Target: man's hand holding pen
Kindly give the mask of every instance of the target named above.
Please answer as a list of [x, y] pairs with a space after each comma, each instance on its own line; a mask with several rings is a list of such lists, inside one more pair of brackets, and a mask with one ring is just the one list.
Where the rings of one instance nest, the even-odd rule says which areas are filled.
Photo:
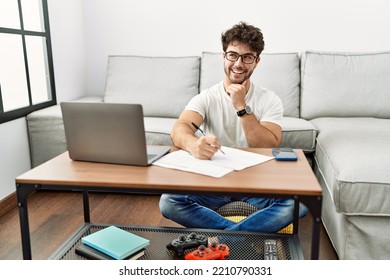
[[191, 154], [195, 157], [201, 159], [211, 159], [215, 153], [220, 152], [224, 154], [224, 153], [221, 149], [221, 145], [217, 137], [213, 135], [205, 135], [205, 133], [194, 123], [192, 123], [192, 125], [195, 129], [200, 131], [201, 132], [203, 136], [199, 137], [192, 147], [191, 148]]

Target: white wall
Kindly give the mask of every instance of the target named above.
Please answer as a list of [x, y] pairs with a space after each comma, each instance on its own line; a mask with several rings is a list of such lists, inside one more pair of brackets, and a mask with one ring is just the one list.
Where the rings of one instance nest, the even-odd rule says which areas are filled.
[[390, 3], [386, 0], [329, 0], [325, 1], [305, 0], [243, 0], [239, 1], [229, 0], [144, 0], [140, 1], [128, 0], [84, 0], [84, 13], [87, 57], [87, 86], [88, 94], [104, 94], [107, 56], [111, 54], [126, 54], [160, 56], [201, 55], [201, 51], [221, 51], [220, 42], [220, 33], [241, 20], [260, 27], [265, 35], [266, 51], [275, 52], [313, 50], [340, 51], [371, 51], [390, 50]]
[[86, 58], [83, 16], [82, 2], [79, 0], [48, 0], [50, 25], [52, 42], [54, 71], [57, 101], [59, 102], [74, 99], [82, 96], [86, 94]]
[[[48, 0], [53, 53], [54, 67], [57, 96], [58, 101], [73, 99], [85, 94], [86, 90], [86, 67], [82, 5], [79, 0]], [[26, 122], [25, 118], [21, 118], [10, 122], [0, 124], [0, 201], [15, 191], [15, 177], [23, 173], [31, 168], [30, 161], [29, 146]]]
[[30, 169], [30, 163], [29, 144], [28, 140], [26, 122], [24, 118], [22, 118], [10, 122], [4, 123], [0, 125], [0, 136], [1, 134], [0, 143], [0, 200], [6, 197], [10, 194], [15, 191], [15, 177]]

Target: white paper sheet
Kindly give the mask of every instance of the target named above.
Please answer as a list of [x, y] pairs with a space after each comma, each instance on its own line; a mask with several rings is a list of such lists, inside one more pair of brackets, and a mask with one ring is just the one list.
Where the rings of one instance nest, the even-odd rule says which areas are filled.
[[225, 154], [223, 154], [219, 151], [215, 154], [211, 160], [201, 160], [194, 157], [189, 153], [183, 150], [174, 151], [154, 162], [153, 165], [195, 173], [209, 176], [219, 178], [235, 170], [238, 171], [267, 161], [273, 159], [272, 157], [228, 147], [223, 146], [222, 149]]

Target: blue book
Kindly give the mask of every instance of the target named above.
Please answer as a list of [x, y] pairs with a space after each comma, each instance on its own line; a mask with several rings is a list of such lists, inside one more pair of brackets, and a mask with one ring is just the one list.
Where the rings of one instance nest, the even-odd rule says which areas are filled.
[[114, 226], [110, 226], [103, 229], [84, 237], [81, 239], [82, 243], [90, 246], [110, 256], [115, 259], [120, 260], [124, 259], [129, 256], [143, 249], [149, 245], [150, 241], [142, 237], [126, 231]]
[[[80, 245], [76, 247], [75, 252], [79, 255], [87, 259], [94, 260], [115, 260], [114, 258], [104, 253], [85, 244], [80, 244]], [[133, 260], [141, 258], [145, 253], [145, 249], [141, 249], [141, 250], [125, 258], [125, 260]]]

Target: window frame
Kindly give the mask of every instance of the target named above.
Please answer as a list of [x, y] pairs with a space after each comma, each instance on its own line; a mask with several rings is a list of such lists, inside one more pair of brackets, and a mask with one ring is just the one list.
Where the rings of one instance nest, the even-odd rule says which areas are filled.
[[[1, 84], [0, 85], [0, 124], [24, 117], [37, 110], [52, 106], [57, 104], [57, 100], [56, 96], [54, 74], [53, 59], [52, 52], [50, 31], [48, 9], [47, 0], [40, 0], [42, 5], [42, 12], [44, 27], [44, 31], [30, 31], [24, 30], [23, 16], [22, 11], [22, 5], [21, 0], [17, 0], [18, 4], [20, 25], [20, 29], [16, 29], [0, 27], [0, 33], [14, 34], [22, 36], [23, 57], [25, 64], [25, 70], [27, 82], [29, 104], [28, 106], [4, 112], [3, 107]], [[26, 42], [26, 36], [37, 36], [46, 39], [46, 50], [49, 80], [50, 80], [50, 86], [51, 100], [36, 104], [32, 104], [32, 97], [29, 70]]]

